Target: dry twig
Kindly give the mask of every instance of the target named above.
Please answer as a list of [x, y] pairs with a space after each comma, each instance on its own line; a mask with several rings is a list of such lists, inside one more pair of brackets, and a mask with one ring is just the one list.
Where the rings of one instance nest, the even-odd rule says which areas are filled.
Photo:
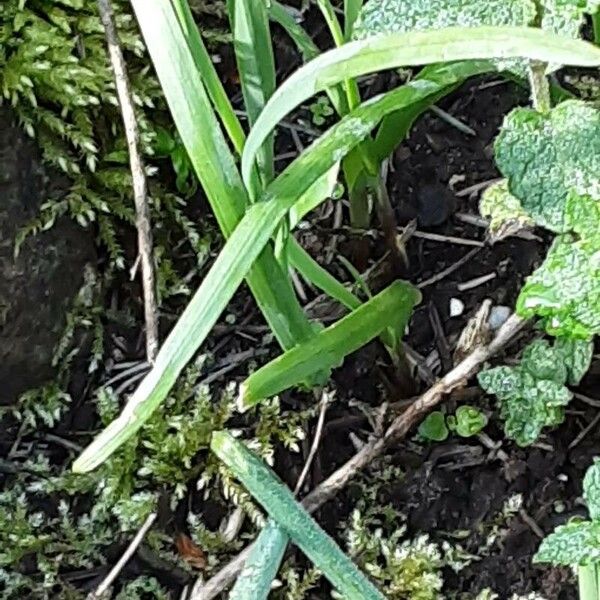
[[151, 513], [147, 518], [119, 560], [96, 589], [88, 595], [87, 600], [94, 600], [102, 598], [108, 589], [118, 576], [125, 565], [131, 558], [143, 540], [145, 536], [157, 517], [156, 513]]
[[133, 184], [138, 242], [138, 248], [140, 259], [144, 301], [144, 311], [146, 331], [146, 351], [148, 362], [153, 363], [158, 350], [158, 324], [154, 269], [152, 253], [153, 244], [147, 193], [147, 184], [142, 156], [139, 150], [139, 133], [124, 58], [120, 47], [112, 9], [109, 0], [98, 0], [99, 12], [105, 31], [110, 61], [114, 75], [117, 94], [123, 119], [129, 154]]
[[[381, 455], [387, 449], [410, 431], [418, 421], [441, 401], [443, 397], [459, 387], [464, 385], [468, 379], [476, 373], [483, 363], [506, 346], [525, 325], [525, 321], [513, 314], [498, 331], [493, 340], [487, 345], [478, 347], [468, 356], [413, 403], [391, 423], [383, 436], [372, 439], [355, 455], [303, 499], [302, 504], [309, 512], [313, 512], [334, 496], [360, 471]], [[242, 568], [252, 546], [249, 546], [207, 582], [197, 581], [189, 600], [210, 600], [214, 598], [230, 585]]]

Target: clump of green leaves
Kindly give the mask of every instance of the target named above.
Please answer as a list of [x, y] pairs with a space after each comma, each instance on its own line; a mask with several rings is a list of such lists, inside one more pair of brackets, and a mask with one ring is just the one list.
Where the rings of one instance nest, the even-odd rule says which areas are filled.
[[549, 563], [557, 565], [574, 565], [583, 566], [598, 565], [600, 561], [600, 461], [595, 459], [594, 464], [588, 469], [583, 482], [583, 497], [588, 509], [590, 520], [574, 520], [555, 529], [555, 531], [543, 540], [533, 560], [538, 563]]
[[[18, 247], [26, 236], [50, 228], [59, 217], [67, 215], [84, 227], [96, 226], [100, 243], [109, 251], [112, 265], [122, 269], [125, 265], [120, 230], [134, 224], [134, 208], [131, 199], [132, 184], [122, 123], [107, 54], [104, 31], [96, 10], [96, 3], [82, 0], [40, 0], [34, 3], [20, 0], [6, 0], [0, 4], [0, 103], [11, 106], [20, 125], [39, 145], [44, 162], [66, 176], [66, 189], [55, 193], [43, 203], [39, 216], [23, 229], [16, 241]], [[155, 159], [159, 131], [166, 131], [169, 121], [161, 90], [144, 57], [145, 48], [127, 3], [117, 0], [113, 4], [120, 41], [126, 57], [141, 138], [141, 148], [149, 164], [148, 175], [156, 174], [159, 164]], [[172, 273], [167, 250], [174, 245], [170, 239], [174, 232], [179, 232], [178, 241], [185, 238], [203, 262], [208, 252], [207, 238], [200, 234], [184, 212], [185, 200], [169, 193], [155, 178], [150, 177], [151, 208], [155, 231], [159, 292], [164, 296], [181, 292], [181, 276]], [[180, 167], [177, 174], [180, 191], [190, 192], [194, 189], [188, 178], [184, 185]], [[183, 161], [178, 156], [172, 160], [178, 168]]]
[[462, 437], [472, 437], [482, 431], [487, 424], [488, 420], [486, 415], [482, 411], [475, 407], [468, 405], [463, 405], [458, 407], [454, 414], [446, 416], [442, 411], [434, 411], [427, 416], [420, 425], [418, 429], [419, 434], [425, 439], [432, 441], [444, 441], [448, 437], [450, 430]]
[[[373, 495], [366, 493], [346, 525], [347, 548], [350, 555], [379, 585], [385, 592], [386, 598], [393, 600], [440, 600], [444, 581], [442, 569], [448, 567], [458, 572], [472, 560], [459, 546], [452, 546], [447, 543], [437, 544], [426, 535], [419, 535], [412, 539], [407, 537], [402, 515], [389, 506], [382, 506]], [[370, 503], [365, 502], [364, 497], [371, 498]]]
[[588, 103], [572, 100], [561, 104], [547, 113], [525, 108], [516, 109], [506, 117], [502, 130], [496, 141], [496, 158], [499, 168], [508, 179], [508, 189], [534, 221], [559, 235], [554, 241], [543, 264], [527, 281], [517, 301], [517, 312], [526, 317], [541, 316], [547, 331], [551, 334], [589, 339], [600, 332], [600, 204], [600, 178], [598, 174], [600, 166], [600, 111]]
[[565, 387], [566, 383], [577, 385], [589, 367], [592, 357], [593, 347], [592, 342], [558, 338], [552, 346], [547, 340], [536, 340], [525, 348], [521, 361], [516, 367], [502, 366], [482, 371], [478, 376], [479, 383], [484, 390], [497, 396], [500, 403], [500, 414], [505, 423], [505, 434], [522, 446], [530, 445], [537, 440], [543, 428], [558, 425], [564, 420], [564, 408], [572, 398], [572, 393]]

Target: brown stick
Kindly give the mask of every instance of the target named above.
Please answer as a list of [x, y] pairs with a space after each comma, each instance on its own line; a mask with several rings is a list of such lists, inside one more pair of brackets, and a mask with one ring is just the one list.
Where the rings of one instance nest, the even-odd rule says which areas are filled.
[[[359, 452], [304, 498], [302, 504], [310, 512], [314, 512], [346, 486], [349, 481], [399, 439], [406, 435], [423, 416], [442, 401], [443, 397], [455, 389], [465, 384], [488, 359], [505, 347], [527, 322], [513, 314], [504, 324], [489, 345], [477, 348], [419, 398], [392, 422], [382, 437], [376, 438], [367, 443]], [[252, 547], [251, 544], [207, 582], [197, 581], [189, 600], [210, 600], [214, 598], [230, 585], [241, 570]]]
[[105, 31], [110, 61], [114, 75], [117, 94], [124, 124], [133, 182], [138, 248], [141, 264], [146, 334], [146, 351], [148, 362], [153, 363], [158, 350], [158, 324], [154, 269], [152, 254], [153, 244], [147, 193], [147, 184], [142, 156], [139, 150], [139, 133], [124, 59], [118, 40], [113, 11], [109, 0], [98, 0], [99, 12]]
[[96, 600], [102, 598], [106, 593], [109, 588], [118, 576], [123, 568], [134, 554], [157, 517], [156, 513], [151, 513], [140, 528], [121, 557], [96, 589], [88, 595], [86, 600]]

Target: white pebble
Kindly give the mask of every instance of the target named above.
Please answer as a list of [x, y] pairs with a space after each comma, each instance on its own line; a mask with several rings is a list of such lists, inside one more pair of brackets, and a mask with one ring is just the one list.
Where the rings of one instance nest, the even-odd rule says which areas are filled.
[[450, 298], [450, 304], [449, 309], [450, 317], [457, 317], [463, 314], [465, 307], [464, 303], [460, 299], [454, 298]]
[[492, 330], [498, 330], [507, 320], [511, 312], [509, 307], [505, 306], [495, 306], [490, 310], [490, 315], [488, 321], [489, 325]]

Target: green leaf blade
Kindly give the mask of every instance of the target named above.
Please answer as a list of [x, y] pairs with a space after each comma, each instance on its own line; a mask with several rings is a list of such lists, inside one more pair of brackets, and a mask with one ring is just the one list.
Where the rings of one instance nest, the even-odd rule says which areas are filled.
[[520, 58], [527, 58], [544, 62], [556, 62], [567, 65], [600, 66], [600, 49], [586, 42], [559, 37], [534, 28], [512, 27], [482, 27], [478, 28], [452, 28], [436, 31], [395, 34], [349, 43], [324, 53], [294, 73], [273, 95], [248, 136], [242, 159], [242, 175], [245, 182], [249, 183], [254, 160], [263, 143], [281, 119], [298, 106], [315, 94], [349, 79], [384, 69], [421, 65], [450, 61]]
[[163, 400], [175, 382], [179, 374], [204, 340], [276, 228], [272, 217], [275, 207], [265, 203], [259, 203], [252, 206], [233, 234], [160, 349], [152, 369], [133, 394], [120, 416], [114, 421], [87, 447], [73, 465], [73, 470], [77, 472], [87, 472], [99, 465], [125, 441], [137, 432]]
[[229, 600], [266, 600], [271, 590], [272, 583], [278, 571], [289, 540], [287, 534], [274, 521], [269, 519], [253, 545], [252, 549], [236, 582], [229, 595]]
[[[261, 0], [227, 0], [231, 28], [233, 35], [235, 53], [245, 105], [250, 125], [254, 124], [266, 103], [275, 91], [275, 65], [266, 3]], [[264, 183], [270, 182], [274, 175], [273, 148], [273, 136], [269, 136], [263, 145], [257, 157], [258, 171]]]
[[243, 383], [240, 393], [240, 406], [245, 409], [268, 397], [272, 396], [304, 380], [313, 373], [338, 366], [345, 356], [356, 350], [391, 326], [397, 331], [402, 331], [409, 319], [414, 305], [421, 299], [418, 290], [409, 284], [398, 281], [348, 315], [330, 327], [319, 332], [311, 342], [302, 344], [287, 352], [254, 373]]
[[[173, 6], [169, 0], [158, 0], [148, 3], [143, 0], [134, 0], [132, 4], [180, 136], [225, 237], [229, 237], [241, 219], [249, 200], [233, 155], [221, 131], [219, 122], [212, 108], [207, 89], [224, 122], [229, 124], [228, 130], [236, 147], [244, 144], [244, 136], [200, 37], [186, 2], [179, 0]], [[313, 331], [300, 306], [288, 278], [275, 259], [271, 250], [267, 248], [249, 275], [248, 282], [260, 308], [282, 347], [290, 348], [298, 341], [312, 337]]]
[[449, 432], [446, 422], [445, 415], [439, 411], [433, 411], [422, 421], [418, 428], [418, 432], [420, 436], [427, 440], [438, 442], [444, 441], [448, 438]]
[[596, 521], [600, 520], [600, 461], [597, 457], [591, 467], [589, 467], [585, 475], [583, 483], [583, 497], [588, 509], [588, 511], [592, 520]]
[[357, 568], [330, 537], [324, 532], [306, 511], [295, 499], [291, 492], [263, 462], [226, 431], [213, 433], [211, 449], [234, 473], [256, 500], [260, 503], [270, 516], [290, 537], [293, 541], [323, 573], [342, 596], [350, 600], [383, 600], [384, 597]]

